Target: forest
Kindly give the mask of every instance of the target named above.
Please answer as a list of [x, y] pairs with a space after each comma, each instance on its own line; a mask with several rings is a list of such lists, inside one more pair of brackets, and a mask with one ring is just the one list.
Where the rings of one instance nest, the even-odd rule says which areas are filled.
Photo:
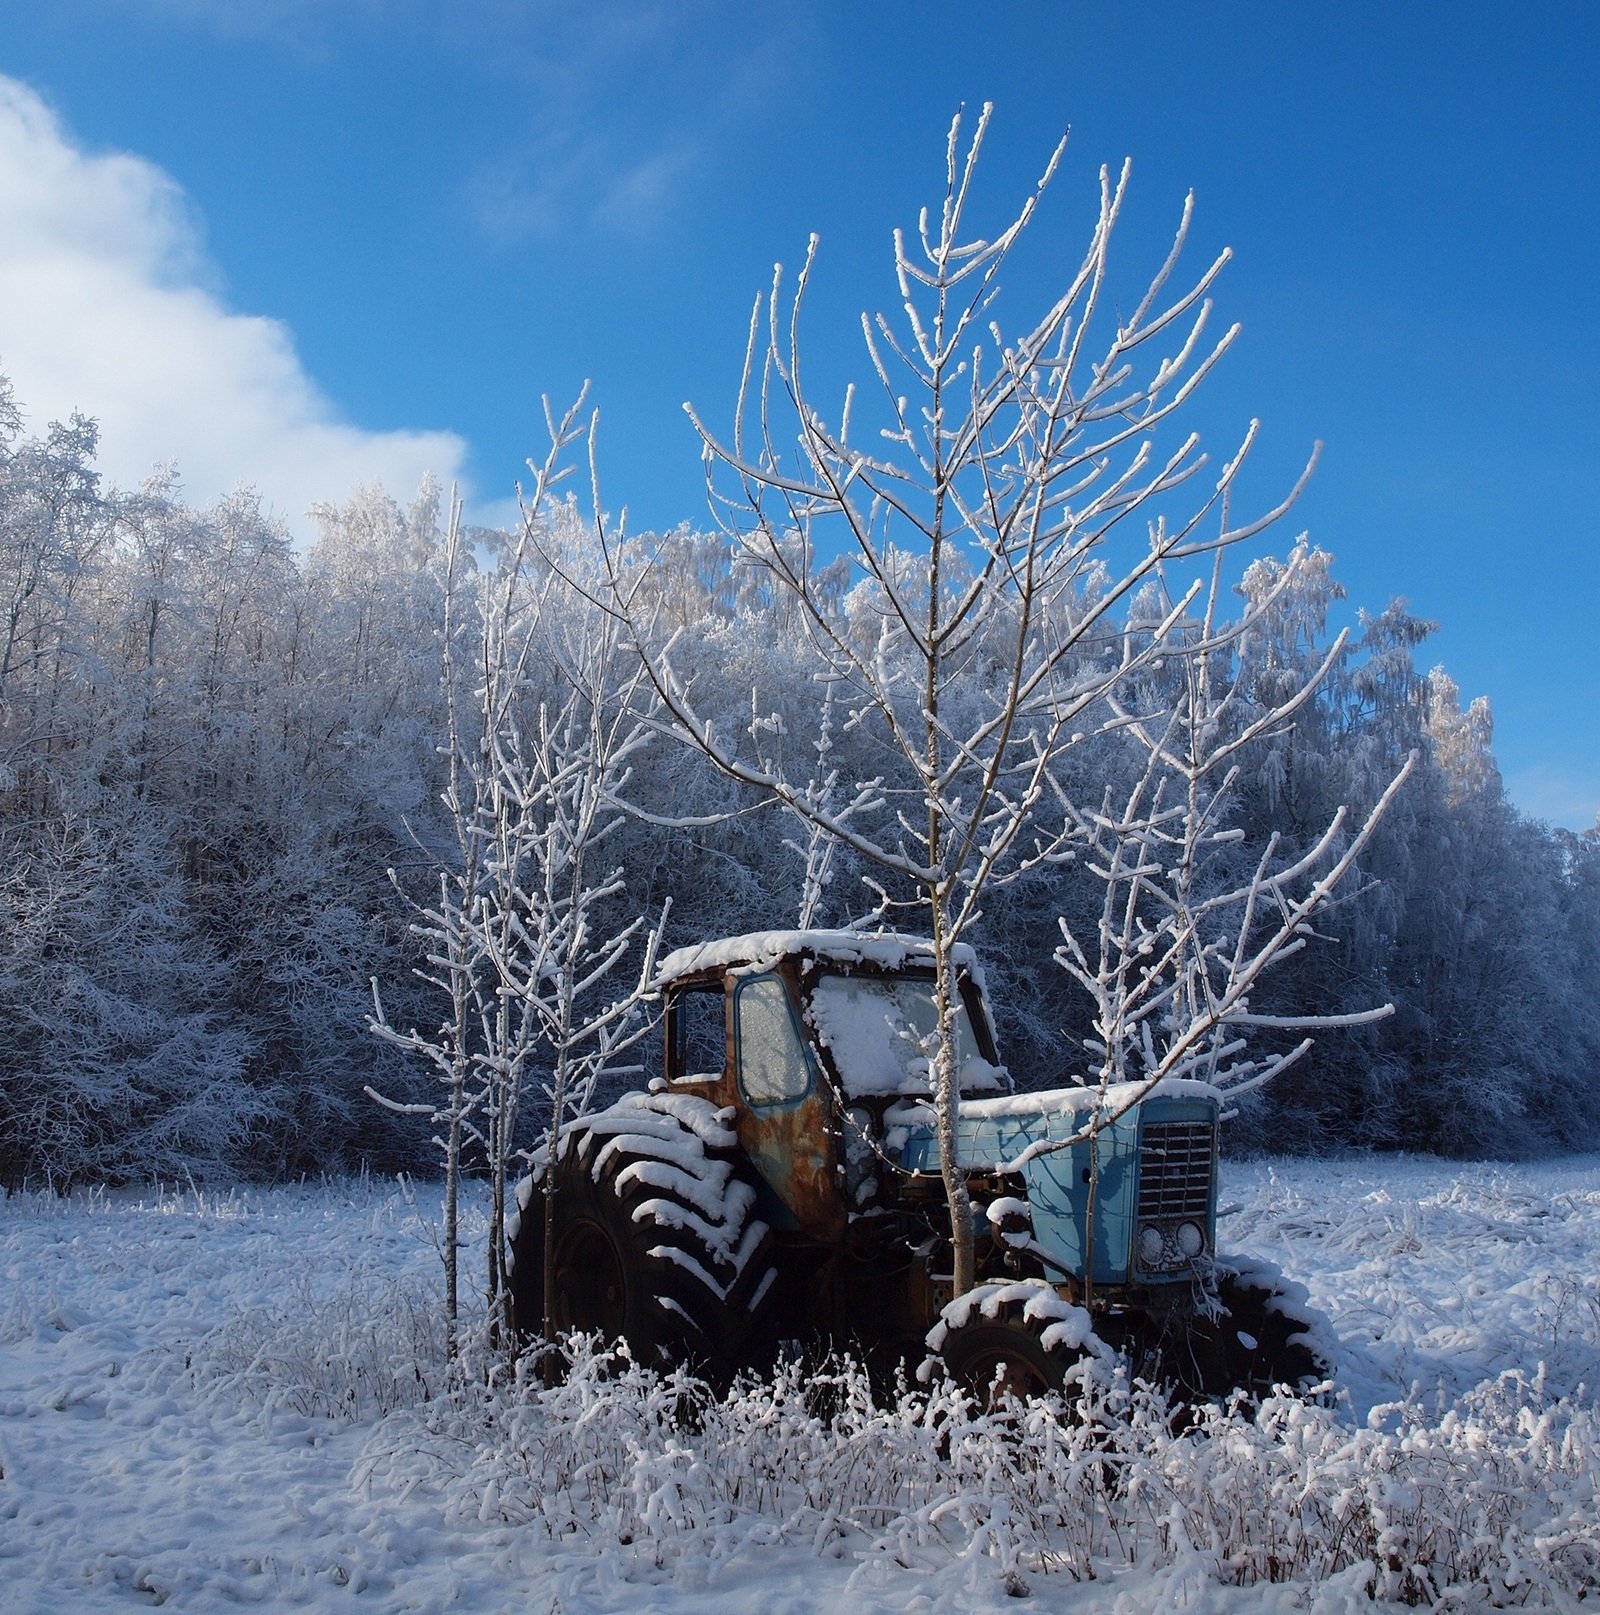
[[[315, 510], [321, 537], [301, 550], [249, 491], [196, 509], [169, 472], [128, 493], [98, 477], [95, 423], [80, 416], [32, 434], [8, 388], [0, 393], [0, 886], [0, 1178], [11, 1188], [159, 1178], [222, 1181], [433, 1168], [429, 1121], [371, 1100], [427, 1101], [432, 1080], [422, 1061], [370, 1029], [375, 979], [390, 1024], [430, 1028], [444, 1012], [415, 917], [452, 859], [443, 654], [452, 642], [469, 663], [476, 626], [446, 607], [520, 566], [516, 534], [469, 528], [451, 548], [447, 503], [431, 483], [405, 508], [375, 487]], [[1330, 663], [1311, 697], [1244, 747], [1228, 801], [1230, 843], [1247, 862], [1275, 835], [1285, 856], [1316, 841], [1340, 807], [1359, 825], [1413, 750], [1419, 758], [1305, 946], [1265, 979], [1252, 1007], [1266, 1017], [1335, 1016], [1392, 1003], [1388, 1019], [1319, 1031], [1312, 1052], [1243, 1100], [1224, 1137], [1234, 1153], [1401, 1149], [1501, 1159], [1600, 1147], [1600, 827], [1578, 834], [1525, 817], [1505, 796], [1493, 756], [1491, 711], [1426, 660], [1431, 626], [1399, 600], [1358, 616], [1347, 641], [1334, 641], [1344, 598], [1331, 555], [1307, 549], [1239, 564], [1229, 594], [1253, 627], [1231, 644], [1232, 678], [1267, 707]], [[662, 947], [764, 928], [858, 921], [886, 896], [849, 845], [832, 849], [823, 884], [803, 828], [646, 722], [603, 848], [611, 929], [666, 916]], [[800, 773], [825, 766], [842, 780], [895, 778], [865, 729], [831, 720], [792, 607], [724, 532], [683, 529], [627, 541], [651, 559], [652, 610], [699, 707], [730, 729], [777, 736]], [[987, 892], [972, 938], [986, 964], [1005, 1059], [1019, 1087], [1054, 1086], [1085, 1070], [1091, 1007], [1056, 956], [1061, 920], [1092, 935], [1102, 891], [1080, 861], [1045, 861]], [[564, 635], [595, 603], [547, 562], [530, 579], [541, 610], [519, 700], [538, 711], [565, 677]], [[1088, 721], [1060, 763], [1080, 797], [1115, 796], [1141, 764], [1123, 726]], [[574, 503], [554, 501], [533, 517], [540, 556], [581, 553], [586, 529]], [[841, 617], [872, 633], [873, 593], [842, 557], [819, 575]], [[1129, 633], [1152, 602], [1132, 594], [1117, 608]]]

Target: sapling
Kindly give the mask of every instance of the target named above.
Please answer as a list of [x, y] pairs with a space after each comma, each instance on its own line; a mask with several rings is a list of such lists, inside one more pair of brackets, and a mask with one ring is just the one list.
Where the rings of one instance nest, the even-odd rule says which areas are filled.
[[[844, 723], [885, 757], [885, 773], [829, 794], [793, 778], [766, 730], [752, 725], [747, 746], [707, 715], [679, 655], [680, 636], [649, 610], [620, 534], [601, 532], [615, 608], [626, 622], [661, 710], [654, 721], [726, 774], [856, 854], [879, 881], [915, 910], [934, 943], [936, 1026], [928, 1049], [959, 1294], [974, 1282], [973, 1215], [956, 1153], [958, 945], [980, 917], [986, 888], [1064, 856], [1069, 830], [1040, 828], [1056, 761], [1085, 734], [1108, 693], [1158, 659], [1203, 585], [1197, 578], [1138, 644], [1115, 630], [1116, 613], [1148, 582], [1262, 533], [1290, 507], [1305, 478], [1263, 516], [1235, 523], [1227, 505], [1257, 428], [1178, 517], [1168, 507], [1208, 464], [1194, 432], [1170, 439], [1171, 422], [1233, 341], [1237, 326], [1211, 340], [1209, 291], [1230, 255], [1222, 253], [1183, 291], [1166, 290], [1189, 232], [1191, 203], [1186, 202], [1170, 253], [1127, 314], [1108, 312], [1107, 257], [1130, 177], [1102, 171], [1098, 214], [1085, 252], [1058, 296], [1014, 337], [1003, 336], [996, 318], [1001, 276], [1057, 170], [1066, 142], [1056, 146], [1034, 191], [998, 235], [977, 235], [967, 225], [974, 173], [991, 114], [986, 105], [963, 153], [961, 117], [949, 128], [943, 201], [910, 238], [894, 234], [894, 270], [905, 321], [862, 317], [868, 363], [881, 392], [875, 448], [853, 435], [866, 406], [848, 386], [835, 423], [815, 403], [804, 361], [800, 319], [818, 255], [813, 236], [784, 320], [782, 269], [754, 306], [730, 441], [689, 408], [703, 446], [712, 503], [740, 558], [786, 600]], [[848, 595], [835, 586], [834, 554], [843, 549], [862, 580]]]

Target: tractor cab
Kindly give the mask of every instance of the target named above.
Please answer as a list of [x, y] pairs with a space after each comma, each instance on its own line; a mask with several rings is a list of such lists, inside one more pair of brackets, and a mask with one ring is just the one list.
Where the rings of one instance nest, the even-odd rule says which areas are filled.
[[[734, 1113], [733, 1127], [772, 1196], [763, 1205], [776, 1227], [830, 1243], [842, 1237], [851, 1215], [871, 1208], [881, 1191], [886, 1139], [931, 1100], [930, 1063], [936, 1026], [933, 961], [928, 943], [918, 939], [815, 931], [758, 933], [679, 951], [663, 961], [656, 980], [664, 1001], [666, 1089], [699, 1096]], [[971, 950], [963, 949], [956, 1019], [961, 1092], [975, 1095], [1004, 1092], [1010, 1083], [996, 1056], [992, 1024]]]

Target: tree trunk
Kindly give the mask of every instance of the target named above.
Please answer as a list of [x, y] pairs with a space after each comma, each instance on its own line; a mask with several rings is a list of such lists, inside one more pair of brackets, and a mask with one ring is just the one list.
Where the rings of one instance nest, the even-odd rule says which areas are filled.
[[958, 1152], [957, 1123], [959, 1100], [959, 1075], [955, 1031], [955, 1013], [960, 991], [943, 906], [934, 902], [935, 999], [938, 1029], [935, 1068], [932, 1073], [941, 1169], [950, 1221], [950, 1233], [953, 1256], [953, 1294], [958, 1297], [972, 1288], [975, 1280], [974, 1228], [971, 1200]]
[[458, 1062], [451, 1092], [447, 1155], [444, 1218], [444, 1259], [446, 1286], [447, 1353], [453, 1360], [457, 1347], [458, 1298], [458, 1205], [460, 1144], [464, 1074]]

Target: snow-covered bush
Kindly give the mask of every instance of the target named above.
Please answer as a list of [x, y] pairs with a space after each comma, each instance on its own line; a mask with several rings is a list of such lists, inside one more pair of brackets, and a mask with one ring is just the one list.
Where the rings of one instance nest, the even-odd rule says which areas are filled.
[[440, 1393], [446, 1387], [446, 1334], [437, 1296], [419, 1287], [370, 1279], [343, 1288], [332, 1296], [317, 1296], [306, 1283], [278, 1306], [242, 1309], [205, 1335], [184, 1354], [190, 1382], [210, 1400], [226, 1400], [259, 1409], [263, 1419], [282, 1409], [303, 1417], [359, 1422], [412, 1406]]
[[972, 1564], [1017, 1585], [1024, 1576], [1055, 1571], [1085, 1580], [1121, 1567], [1187, 1566], [1227, 1585], [1353, 1577], [1372, 1597], [1418, 1603], [1558, 1604], [1600, 1591], [1600, 1413], [1591, 1399], [1550, 1397], [1540, 1378], [1506, 1373], [1439, 1413], [1414, 1402], [1385, 1405], [1357, 1424], [1346, 1409], [1285, 1397], [1249, 1406], [1174, 1409], [1159, 1392], [1089, 1360], [1072, 1372], [1065, 1398], [986, 1409], [948, 1382], [878, 1398], [856, 1364], [782, 1364], [770, 1379], [746, 1379], [720, 1398], [684, 1371], [661, 1375], [580, 1336], [567, 1341], [568, 1375], [554, 1387], [523, 1365], [509, 1378], [463, 1378], [449, 1394], [391, 1416], [376, 1428], [355, 1477], [365, 1487], [436, 1490], [450, 1515], [523, 1524], [559, 1544], [665, 1563], [690, 1557], [711, 1576], [732, 1558], [769, 1543], [808, 1544], [821, 1554], [861, 1560], [861, 1574]]

